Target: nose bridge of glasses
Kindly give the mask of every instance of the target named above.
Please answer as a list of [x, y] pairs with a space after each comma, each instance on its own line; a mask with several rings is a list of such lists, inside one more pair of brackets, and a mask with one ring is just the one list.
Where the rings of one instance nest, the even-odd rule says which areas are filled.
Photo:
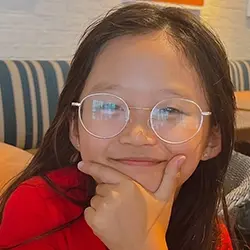
[[145, 107], [141, 107], [129, 106], [129, 109], [132, 110], [136, 110], [149, 111], [149, 113], [152, 109], [153, 108]]
[[[153, 108], [145, 107], [141, 107], [129, 106], [130, 111], [145, 111], [147, 112], [146, 116], [147, 114], [147, 125], [150, 129], [151, 126], [150, 125], [150, 113], [152, 109]], [[139, 123], [143, 122], [141, 121], [145, 119], [140, 119], [143, 117], [138, 117], [138, 113], [136, 112], [132, 112], [133, 114], [130, 113], [129, 123], [133, 123], [135, 120], [137, 124], [139, 119], [140, 122]]]

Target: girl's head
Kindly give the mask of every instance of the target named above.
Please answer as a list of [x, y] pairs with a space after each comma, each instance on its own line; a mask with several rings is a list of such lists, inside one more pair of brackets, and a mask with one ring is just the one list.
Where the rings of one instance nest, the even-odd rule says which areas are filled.
[[109, 13], [101, 20], [90, 26], [84, 34], [73, 60], [66, 84], [60, 98], [57, 114], [44, 139], [39, 151], [23, 174], [19, 177], [6, 194], [5, 199], [20, 182], [35, 175], [42, 175], [48, 171], [77, 162], [81, 159], [107, 165], [129, 176], [151, 191], [155, 191], [160, 183], [165, 166], [172, 157], [181, 154], [187, 157], [181, 171], [181, 190], [175, 203], [168, 233], [168, 242], [170, 249], [210, 249], [211, 241], [215, 240], [215, 222], [218, 202], [222, 197], [222, 184], [230, 156], [234, 139], [234, 95], [229, 73], [228, 60], [221, 43], [211, 31], [204, 26], [191, 14], [179, 8], [168, 8], [142, 3], [125, 6]]
[[214, 123], [211, 112], [212, 108], [210, 104], [204, 80], [200, 77], [198, 72], [171, 33], [171, 29], [163, 26], [160, 28], [139, 33], [126, 34], [112, 39], [105, 43], [96, 57], [89, 74], [79, 90], [80, 95], [76, 99], [80, 103], [74, 104], [79, 113], [71, 122], [70, 139], [84, 161], [92, 161], [107, 165], [131, 177], [151, 191], [155, 191], [160, 183], [165, 168], [170, 159], [174, 156], [181, 154], [185, 155], [187, 159], [181, 171], [181, 185], [193, 174], [201, 160], [206, 161], [217, 156], [221, 150], [221, 134], [219, 126]]
[[[216, 164], [209, 165], [215, 180], [224, 172], [228, 161], [233, 140], [233, 116], [234, 104], [232, 100], [233, 90], [230, 80], [226, 56], [222, 46], [215, 36], [203, 26], [191, 15], [180, 9], [155, 7], [147, 4], [135, 4], [120, 9], [108, 15], [100, 22], [94, 25], [84, 36], [80, 46], [74, 58], [69, 76], [69, 80], [60, 101], [69, 107], [69, 114], [70, 139], [76, 150], [84, 161], [93, 161], [110, 166], [133, 178], [150, 191], [155, 191], [159, 184], [166, 164], [172, 157], [178, 154], [184, 154], [187, 159], [181, 171], [181, 185], [191, 176], [198, 166], [206, 166], [210, 162], [221, 162], [216, 169]], [[70, 107], [71, 101], [79, 103]]]

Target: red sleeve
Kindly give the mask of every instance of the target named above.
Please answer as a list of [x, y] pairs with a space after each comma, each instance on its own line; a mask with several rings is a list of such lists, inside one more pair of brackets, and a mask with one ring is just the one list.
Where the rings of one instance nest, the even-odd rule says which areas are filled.
[[[0, 250], [9, 247], [13, 247], [22, 243], [34, 237], [36, 237], [47, 231], [51, 230], [54, 226], [52, 221], [49, 217], [48, 208], [44, 200], [38, 191], [36, 186], [34, 186], [27, 184], [22, 184], [11, 196], [7, 202], [4, 211], [2, 221], [0, 225]], [[39, 240], [32, 243], [28, 243], [14, 249], [21, 250], [51, 250], [56, 249], [49, 243], [47, 243], [45, 238], [45, 240]]]
[[233, 250], [232, 243], [229, 233], [226, 227], [222, 222], [220, 225], [221, 236], [220, 241], [221, 243], [218, 249], [219, 250]]

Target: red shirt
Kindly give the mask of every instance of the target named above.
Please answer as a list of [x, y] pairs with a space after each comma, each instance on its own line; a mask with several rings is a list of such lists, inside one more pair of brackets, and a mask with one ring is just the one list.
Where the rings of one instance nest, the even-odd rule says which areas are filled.
[[[41, 177], [34, 177], [19, 186], [10, 197], [5, 208], [2, 221], [0, 225], [0, 249], [15, 246], [25, 241], [49, 231], [54, 228], [72, 220], [80, 216], [81, 217], [68, 227], [45, 237], [14, 248], [20, 250], [106, 250], [105, 246], [94, 234], [91, 229], [86, 223], [82, 215], [83, 209], [79, 206], [73, 203], [53, 190]], [[53, 171], [47, 175], [56, 185], [65, 190], [71, 188], [72, 191], [69, 192], [70, 197], [80, 200], [84, 199], [83, 192], [72, 188], [77, 187], [81, 184], [86, 176], [79, 171], [76, 167], [68, 167], [58, 170]], [[219, 250], [232, 250], [230, 238], [225, 227], [223, 227], [222, 234], [222, 246]]]

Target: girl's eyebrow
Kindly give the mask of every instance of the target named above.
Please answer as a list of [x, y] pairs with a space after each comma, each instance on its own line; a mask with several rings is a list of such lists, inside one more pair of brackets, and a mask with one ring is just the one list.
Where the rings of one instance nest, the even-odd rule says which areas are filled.
[[[118, 84], [114, 84], [107, 82], [100, 82], [91, 88], [91, 92], [102, 92], [116, 90], [122, 90], [127, 89], [122, 86]], [[189, 97], [188, 92], [182, 89], [172, 88], [162, 88], [164, 89], [159, 89], [158, 92], [164, 94], [164, 95], [168, 95], [180, 97], [187, 97], [187, 98]]]
[[166, 89], [162, 89], [158, 91], [164, 94], [173, 96], [188, 98], [189, 96], [187, 91], [179, 89], [180, 90], [176, 89], [170, 88], [164, 88]]
[[91, 88], [91, 92], [100, 91], [108, 91], [113, 90], [122, 89], [124, 88], [120, 85], [116, 84], [112, 84], [108, 82], [101, 82], [97, 83], [94, 87], [93, 85], [93, 88]]

